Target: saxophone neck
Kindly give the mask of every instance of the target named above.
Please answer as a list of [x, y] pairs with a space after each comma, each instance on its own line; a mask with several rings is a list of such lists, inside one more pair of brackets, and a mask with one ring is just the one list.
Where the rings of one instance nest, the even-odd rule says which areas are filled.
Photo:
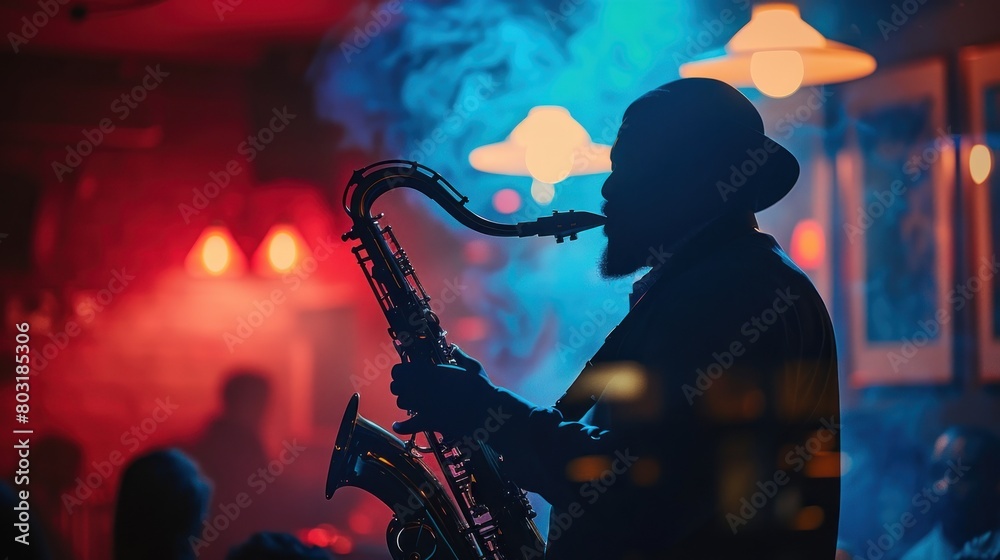
[[573, 241], [579, 232], [598, 227], [606, 221], [604, 216], [588, 212], [557, 212], [534, 221], [515, 224], [504, 224], [483, 218], [466, 207], [468, 199], [437, 173], [431, 169], [418, 163], [400, 160], [385, 160], [355, 171], [344, 193], [344, 208], [357, 225], [359, 220], [367, 224], [377, 219], [371, 215], [371, 208], [376, 199], [390, 190], [405, 187], [419, 191], [437, 203], [463, 225], [486, 235], [504, 237], [552, 236], [560, 243], [567, 237]]

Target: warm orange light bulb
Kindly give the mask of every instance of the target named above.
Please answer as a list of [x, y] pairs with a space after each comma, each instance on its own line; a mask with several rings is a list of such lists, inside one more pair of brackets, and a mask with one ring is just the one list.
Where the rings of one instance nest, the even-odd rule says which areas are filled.
[[802, 57], [799, 53], [793, 50], [778, 50], [776, 51], [762, 51], [753, 53], [750, 62], [750, 72], [754, 85], [763, 93], [773, 98], [781, 98], [786, 97], [797, 91], [802, 83], [804, 75], [804, 69]]
[[271, 239], [268, 248], [268, 259], [271, 266], [278, 272], [285, 272], [291, 269], [295, 264], [298, 254], [297, 245], [294, 238], [288, 233], [283, 231], [275, 234]]
[[203, 245], [201, 253], [202, 263], [207, 272], [212, 275], [220, 275], [224, 273], [228, 267], [231, 260], [230, 249], [227, 241], [221, 234], [213, 234], [206, 239]]
[[988, 177], [991, 171], [992, 165], [992, 155], [989, 148], [982, 144], [977, 144], [971, 148], [969, 159], [970, 174], [975, 184], [982, 184]]
[[214, 225], [208, 227], [202, 232], [185, 258], [185, 267], [190, 275], [200, 278], [209, 277], [236, 277], [242, 274], [245, 269], [246, 261], [244, 256], [227, 228], [220, 225]]
[[573, 160], [573, 148], [566, 146], [541, 144], [528, 147], [525, 156], [525, 164], [531, 176], [538, 181], [551, 184], [557, 183], [567, 178], [572, 170]]

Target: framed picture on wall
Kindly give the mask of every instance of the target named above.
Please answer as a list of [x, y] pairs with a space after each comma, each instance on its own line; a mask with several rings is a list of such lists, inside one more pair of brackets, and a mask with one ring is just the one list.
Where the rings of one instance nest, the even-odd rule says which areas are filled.
[[955, 152], [951, 129], [946, 120], [945, 92], [946, 70], [943, 60], [934, 59], [887, 70], [842, 87], [847, 129], [845, 144], [836, 159], [844, 244], [842, 270], [849, 317], [850, 382], [855, 386], [945, 383], [952, 379], [954, 317], [949, 298], [953, 286], [953, 208]]
[[961, 56], [966, 89], [969, 123], [968, 141], [963, 142], [961, 155], [963, 191], [968, 204], [973, 233], [973, 251], [969, 281], [976, 290], [974, 296], [978, 374], [984, 382], [1000, 383], [1000, 282], [996, 281], [997, 252], [1000, 248], [1000, 175], [996, 170], [996, 156], [1000, 151], [1000, 45], [965, 49]]

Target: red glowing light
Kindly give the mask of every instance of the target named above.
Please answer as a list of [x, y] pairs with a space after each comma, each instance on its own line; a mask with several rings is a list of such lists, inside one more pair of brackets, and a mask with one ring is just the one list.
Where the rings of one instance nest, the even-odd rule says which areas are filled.
[[[354, 545], [352, 539], [346, 535], [341, 533], [336, 527], [326, 523], [322, 523], [316, 527], [309, 529], [298, 530], [297, 534], [301, 540], [307, 544], [329, 549], [338, 555], [349, 555], [353, 550]], [[351, 523], [358, 523], [355, 519], [356, 512], [351, 514]], [[369, 532], [372, 527], [371, 520], [366, 518], [368, 525]]]
[[307, 544], [323, 547], [325, 548], [330, 544], [331, 540], [330, 536], [326, 530], [319, 527], [308, 530], [305, 540]]
[[502, 214], [510, 214], [516, 212], [521, 206], [521, 197], [519, 193], [512, 189], [506, 188], [498, 191], [492, 196], [492, 202], [495, 209]]
[[349, 555], [353, 550], [353, 543], [351, 539], [344, 535], [337, 535], [329, 542], [329, 548], [335, 553], [339, 555]]
[[793, 230], [791, 244], [791, 259], [804, 269], [816, 269], [824, 263], [826, 249], [825, 236], [822, 226], [816, 220], [808, 219], [799, 222]]
[[188, 272], [195, 276], [208, 276], [215, 277], [242, 273], [245, 268], [245, 259], [228, 230], [221, 226], [210, 226], [204, 230], [189, 253], [185, 263]]

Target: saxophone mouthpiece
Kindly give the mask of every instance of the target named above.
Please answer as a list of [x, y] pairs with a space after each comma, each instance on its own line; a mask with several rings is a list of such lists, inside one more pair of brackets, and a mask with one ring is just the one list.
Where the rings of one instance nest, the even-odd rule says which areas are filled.
[[567, 236], [571, 240], [576, 240], [579, 232], [602, 226], [607, 221], [605, 216], [589, 212], [579, 212], [571, 210], [565, 212], [553, 211], [553, 215], [541, 218], [531, 222], [523, 222], [516, 224], [519, 237], [538, 236], [552, 236], [556, 238], [556, 242], [562, 243]]

